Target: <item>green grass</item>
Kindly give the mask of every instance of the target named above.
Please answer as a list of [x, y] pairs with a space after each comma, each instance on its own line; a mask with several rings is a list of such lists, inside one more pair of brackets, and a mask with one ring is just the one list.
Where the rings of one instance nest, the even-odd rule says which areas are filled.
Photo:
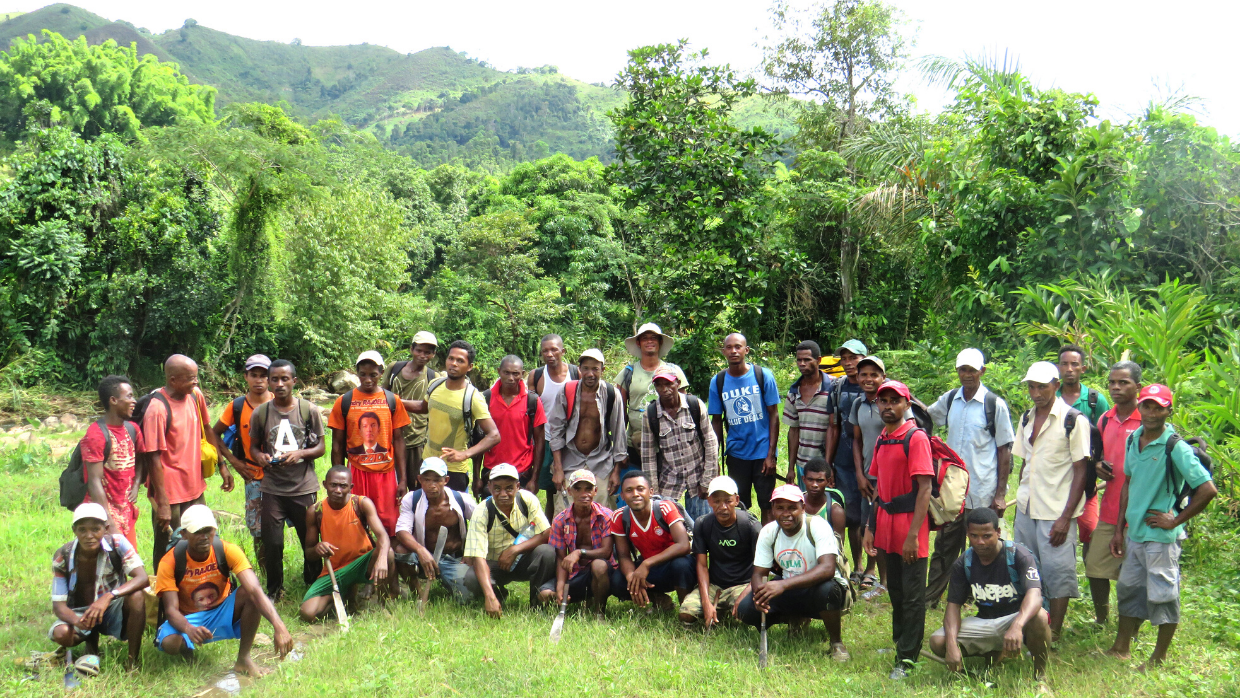
[[[727, 625], [708, 637], [682, 630], [673, 616], [650, 616], [626, 603], [611, 602], [605, 623], [570, 614], [560, 645], [546, 643], [551, 613], [527, 609], [525, 585], [514, 585], [502, 620], [487, 619], [478, 607], [460, 608], [437, 588], [423, 620], [409, 601], [395, 602], [387, 612], [372, 608], [355, 617], [351, 633], [310, 637], [311, 629], [296, 620], [296, 605], [304, 590], [300, 577], [300, 550], [288, 529], [285, 556], [288, 597], [278, 608], [294, 635], [309, 640], [304, 660], [284, 663], [277, 672], [246, 691], [246, 695], [615, 696], [1033, 696], [1029, 662], [1012, 662], [979, 679], [953, 676], [938, 665], [925, 660], [910, 679], [896, 686], [885, 680], [892, 660], [888, 606], [860, 602], [844, 623], [844, 635], [854, 660], [843, 666], [830, 661], [822, 649], [823, 631], [817, 622], [806, 639], [790, 639], [782, 627], [770, 631], [771, 668], [764, 674], [756, 669], [756, 631]], [[1131, 670], [1152, 648], [1153, 632], [1141, 632], [1133, 662], [1114, 661], [1098, 654], [1113, 640], [1114, 622], [1104, 631], [1091, 630], [1091, 606], [1085, 598], [1071, 604], [1068, 630], [1050, 664], [1050, 682], [1058, 696], [1236, 695], [1236, 667], [1240, 662], [1240, 580], [1235, 521], [1216, 511], [1197, 527], [1184, 552], [1183, 622], [1167, 667], [1146, 678]], [[20, 682], [26, 672], [16, 663], [34, 651], [54, 649], [44, 637], [52, 619], [48, 597], [50, 555], [69, 538], [68, 513], [56, 505], [56, 477], [62, 464], [45, 457], [22, 459], [0, 451], [0, 560], [0, 589], [6, 601], [0, 609], [0, 695], [41, 696], [60, 694], [59, 672], [49, 682]], [[131, 676], [119, 671], [124, 645], [105, 642], [104, 676], [88, 682], [90, 696], [185, 696], [197, 694], [231, 667], [237, 643], [229, 641], [207, 645], [193, 663], [164, 656], [148, 645], [143, 652], [144, 668]], [[215, 509], [241, 513], [241, 492], [221, 493], [215, 480], [208, 483], [207, 502]], [[251, 552], [241, 521], [223, 519], [224, 536]], [[140, 552], [145, 558], [150, 546], [149, 505], [141, 501]], [[938, 612], [927, 613], [927, 636], [942, 623]], [[80, 434], [54, 436], [53, 443], [72, 443]], [[259, 631], [271, 634], [265, 621]]]

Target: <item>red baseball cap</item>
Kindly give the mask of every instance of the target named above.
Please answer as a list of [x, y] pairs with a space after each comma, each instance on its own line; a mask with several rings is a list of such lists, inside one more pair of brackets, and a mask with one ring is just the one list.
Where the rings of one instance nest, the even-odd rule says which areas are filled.
[[1173, 397], [1172, 392], [1167, 386], [1159, 384], [1151, 384], [1142, 388], [1139, 394], [1138, 403], [1148, 400], [1152, 400], [1164, 407], [1171, 407], [1173, 403]]
[[891, 380], [887, 380], [878, 389], [877, 394], [881, 394], [883, 391], [890, 390], [895, 392], [908, 400], [912, 400], [911, 392], [905, 384], [899, 381]]
[[679, 384], [679, 379], [674, 372], [666, 370], [658, 373], [653, 376], [652, 381], [660, 379]]
[[790, 484], [786, 484], [775, 488], [770, 497], [771, 500], [781, 499], [794, 502], [804, 502], [804, 497], [803, 493], [798, 486]]

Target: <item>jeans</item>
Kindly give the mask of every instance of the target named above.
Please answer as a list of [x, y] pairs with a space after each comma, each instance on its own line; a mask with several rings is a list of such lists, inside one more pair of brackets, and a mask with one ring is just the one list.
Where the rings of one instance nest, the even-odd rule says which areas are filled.
[[[689, 591], [696, 585], [695, 568], [692, 556], [686, 555], [650, 568], [646, 581], [654, 586], [647, 589], [647, 593], [667, 593], [677, 590]], [[631, 600], [627, 580], [619, 568], [614, 568], [611, 572], [612, 593], [620, 600]]]
[[[273, 596], [284, 587], [284, 536], [285, 522], [290, 521], [297, 533], [298, 541], [304, 545], [306, 529], [307, 510], [313, 507], [318, 494], [309, 494], [294, 496], [285, 496], [263, 493], [261, 513], [261, 527], [265, 561], [267, 595]], [[303, 580], [309, 586], [320, 576], [323, 565], [322, 558], [312, 555], [303, 557]]]

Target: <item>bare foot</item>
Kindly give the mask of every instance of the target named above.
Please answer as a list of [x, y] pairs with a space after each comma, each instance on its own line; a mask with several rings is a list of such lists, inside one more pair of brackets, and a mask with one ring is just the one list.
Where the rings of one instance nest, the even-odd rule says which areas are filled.
[[1155, 659], [1151, 657], [1150, 659], [1136, 667], [1136, 672], [1144, 674], [1149, 671], [1162, 665], [1163, 661], [1162, 659]]
[[247, 657], [243, 660], [239, 659], [234, 666], [234, 670], [238, 673], [245, 674], [256, 678], [271, 673], [270, 669], [264, 668], [254, 663], [252, 659]]
[[1131, 652], [1121, 652], [1113, 647], [1103, 652], [1104, 654], [1117, 659], [1126, 660], [1131, 658]]

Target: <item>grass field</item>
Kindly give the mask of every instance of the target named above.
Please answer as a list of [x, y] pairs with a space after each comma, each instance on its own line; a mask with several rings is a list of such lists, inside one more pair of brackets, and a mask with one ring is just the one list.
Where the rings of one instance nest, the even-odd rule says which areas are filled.
[[[770, 631], [771, 669], [756, 670], [756, 630], [725, 626], [708, 637], [681, 629], [673, 616], [648, 615], [627, 603], [611, 602], [605, 623], [570, 614], [561, 644], [547, 644], [551, 613], [527, 609], [524, 589], [514, 587], [502, 621], [490, 620], [477, 608], [459, 608], [438, 588], [423, 619], [408, 600], [361, 613], [346, 636], [335, 632], [335, 622], [308, 627], [296, 620], [296, 606], [304, 590], [299, 576], [300, 552], [290, 529], [286, 537], [286, 583], [290, 595], [278, 608], [297, 639], [305, 643], [303, 660], [283, 663], [277, 672], [243, 691], [246, 695], [607, 696], [1033, 696], [1029, 662], [1014, 662], [977, 677], [954, 677], [939, 665], [925, 660], [910, 679], [895, 685], [885, 678], [891, 664], [890, 617], [886, 603], [860, 603], [844, 622], [844, 635], [854, 660], [844, 666], [830, 661], [821, 643], [826, 638], [818, 622], [805, 638], [789, 639], [783, 627]], [[1183, 622], [1168, 666], [1146, 677], [1131, 670], [1152, 649], [1153, 633], [1142, 631], [1133, 662], [1116, 661], [1100, 655], [1113, 639], [1114, 621], [1103, 631], [1092, 630], [1092, 610], [1085, 599], [1072, 604], [1068, 629], [1049, 665], [1050, 683], [1057, 696], [1237, 695], [1240, 639], [1240, 551], [1234, 521], [1217, 512], [1196, 529], [1184, 555]], [[68, 513], [56, 504], [56, 480], [60, 467], [37, 450], [33, 459], [12, 450], [0, 453], [0, 592], [0, 696], [44, 696], [61, 694], [60, 671], [44, 671], [43, 680], [22, 681], [30, 672], [20, 664], [33, 651], [54, 649], [45, 636], [52, 619], [48, 597], [51, 552], [70, 538]], [[165, 656], [147, 646], [141, 671], [127, 676], [121, 669], [124, 645], [105, 641], [104, 676], [88, 681], [83, 696], [196, 696], [230, 670], [237, 646], [232, 640], [205, 646], [193, 664]], [[242, 512], [241, 492], [221, 493], [216, 479], [209, 483], [208, 502], [216, 510]], [[224, 536], [251, 551], [240, 520], [222, 520]], [[150, 554], [149, 506], [143, 500], [139, 554]], [[71, 444], [80, 434], [53, 436], [52, 445]], [[941, 615], [928, 613], [927, 635], [941, 624]], [[260, 661], [271, 650], [259, 647]], [[264, 620], [260, 633], [272, 632]]]

